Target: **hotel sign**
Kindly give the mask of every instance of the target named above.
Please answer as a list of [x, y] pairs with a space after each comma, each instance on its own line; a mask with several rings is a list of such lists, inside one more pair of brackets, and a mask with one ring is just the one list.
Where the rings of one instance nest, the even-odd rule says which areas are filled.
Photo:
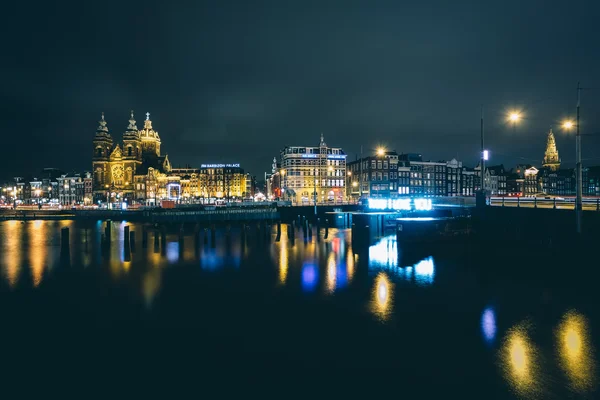
[[241, 164], [237, 163], [232, 163], [234, 164], [201, 164], [201, 168], [239, 168]]
[[[346, 155], [333, 155], [331, 154], [326, 156], [329, 159], [345, 159], [346, 157]], [[318, 158], [319, 156], [319, 154], [302, 154], [301, 157], [304, 158]]]

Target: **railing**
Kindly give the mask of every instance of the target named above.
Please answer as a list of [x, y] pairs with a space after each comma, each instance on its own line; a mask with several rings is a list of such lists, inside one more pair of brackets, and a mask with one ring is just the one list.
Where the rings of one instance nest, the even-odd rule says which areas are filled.
[[[488, 198], [488, 205], [492, 206], [509, 207], [545, 208], [558, 209], [575, 209], [575, 197], [546, 196], [542, 197], [499, 197], [493, 196]], [[596, 197], [582, 198], [583, 210], [593, 210], [600, 211], [600, 198]]]

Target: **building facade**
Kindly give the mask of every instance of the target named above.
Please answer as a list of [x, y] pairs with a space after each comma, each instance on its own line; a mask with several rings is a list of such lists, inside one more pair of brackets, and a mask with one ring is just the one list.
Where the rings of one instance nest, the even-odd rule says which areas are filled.
[[349, 197], [358, 198], [364, 197], [377, 198], [390, 198], [398, 196], [398, 154], [394, 151], [390, 151], [378, 150], [374, 155], [355, 160], [347, 163], [347, 180], [346, 185], [348, 189]]
[[153, 129], [149, 113], [147, 113], [143, 128], [138, 130], [132, 111], [129, 124], [123, 134], [121, 143], [115, 144], [109, 131], [103, 113], [93, 140], [92, 179], [92, 190], [94, 202], [138, 202], [144, 204], [157, 204], [160, 199], [172, 199], [179, 200], [181, 196], [181, 177], [171, 174], [171, 165], [167, 155], [161, 155], [161, 140], [158, 132]]
[[297, 204], [306, 204], [313, 203], [315, 199], [319, 202], [341, 202], [345, 200], [346, 162], [346, 155], [341, 148], [330, 147], [326, 144], [322, 134], [319, 145], [313, 147], [287, 146], [280, 152], [280, 168], [279, 172], [281, 183], [281, 198]]

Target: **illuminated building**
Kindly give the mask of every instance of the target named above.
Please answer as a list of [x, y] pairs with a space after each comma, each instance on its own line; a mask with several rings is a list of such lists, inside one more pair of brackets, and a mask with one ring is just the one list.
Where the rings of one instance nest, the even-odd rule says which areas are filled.
[[439, 162], [423, 161], [420, 155], [417, 157], [411, 154], [403, 154], [399, 156], [399, 166], [409, 167], [409, 195], [423, 196], [427, 197], [436, 196], [445, 196], [447, 190], [446, 186], [447, 170], [446, 162], [441, 161]]
[[182, 197], [184, 201], [191, 202], [209, 199], [227, 198], [226, 199], [240, 198], [246, 196], [246, 175], [239, 164], [201, 164], [201, 168], [172, 168], [171, 174], [180, 178]]
[[394, 151], [386, 151], [380, 148], [374, 155], [361, 158], [347, 163], [348, 174], [347, 184], [349, 189], [350, 197], [356, 198], [367, 197], [379, 197], [384, 198], [397, 197], [398, 193], [398, 154]]
[[64, 174], [61, 177], [57, 178], [58, 184], [58, 197], [60, 205], [71, 205], [82, 204], [84, 201], [84, 189], [83, 180], [80, 174], [72, 173]]
[[93, 193], [94, 201], [107, 201], [111, 202], [134, 201], [149, 204], [155, 204], [161, 199], [172, 199], [179, 200], [181, 195], [180, 177], [170, 175], [171, 165], [167, 155], [161, 155], [161, 140], [158, 132], [153, 129], [149, 113], [147, 113], [143, 129], [138, 130], [132, 111], [129, 124], [122, 137], [122, 143], [115, 145], [109, 131], [103, 113], [93, 140]]
[[555, 139], [551, 128], [548, 133], [546, 149], [545, 152], [542, 165], [542, 168], [551, 170], [552, 171], [557, 171], [560, 167], [560, 160], [557, 149]]
[[503, 196], [507, 194], [506, 189], [506, 176], [503, 164], [498, 166], [494, 166], [486, 167], [486, 171], [484, 179], [485, 183], [485, 188], [487, 193], [493, 195]]
[[461, 174], [461, 186], [462, 196], [474, 196], [479, 186], [479, 177], [473, 168], [463, 167]]
[[311, 147], [285, 146], [280, 155], [281, 166], [280, 175], [282, 187], [282, 199], [301, 204], [307, 204], [314, 202], [315, 196], [319, 202], [341, 202], [345, 200], [346, 160], [346, 155], [341, 148], [334, 148], [327, 146], [322, 135], [319, 146]]
[[446, 176], [447, 188], [446, 195], [452, 197], [461, 196], [462, 192], [461, 190], [462, 186], [462, 163], [454, 158], [446, 163]]

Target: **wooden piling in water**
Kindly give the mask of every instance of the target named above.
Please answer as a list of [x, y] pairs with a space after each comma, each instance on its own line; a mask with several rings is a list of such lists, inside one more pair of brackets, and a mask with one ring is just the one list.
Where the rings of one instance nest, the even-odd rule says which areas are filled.
[[142, 229], [142, 248], [147, 248], [148, 240], [148, 233], [144, 226]]
[[155, 253], [159, 252], [159, 238], [158, 231], [155, 231], [154, 234], [154, 251]]
[[328, 239], [328, 230], [329, 226], [328, 219], [326, 219], [325, 222], [325, 232], [324, 239]]
[[70, 237], [69, 228], [65, 227], [61, 229], [61, 254], [65, 255], [69, 253], [70, 251]]
[[130, 226], [128, 225], [127, 224], [124, 228], [124, 245], [126, 246], [130, 246], [130, 234], [129, 236], [130, 230]]
[[281, 237], [281, 223], [279, 220], [277, 223], [277, 227], [276, 242], [279, 242]]
[[134, 231], [130, 231], [129, 234], [130, 239], [129, 240], [132, 253], [133, 252], [135, 252], [135, 233]]
[[161, 252], [163, 255], [166, 254], [166, 247], [167, 243], [166, 236], [166, 232], [164, 228], [161, 231]]

